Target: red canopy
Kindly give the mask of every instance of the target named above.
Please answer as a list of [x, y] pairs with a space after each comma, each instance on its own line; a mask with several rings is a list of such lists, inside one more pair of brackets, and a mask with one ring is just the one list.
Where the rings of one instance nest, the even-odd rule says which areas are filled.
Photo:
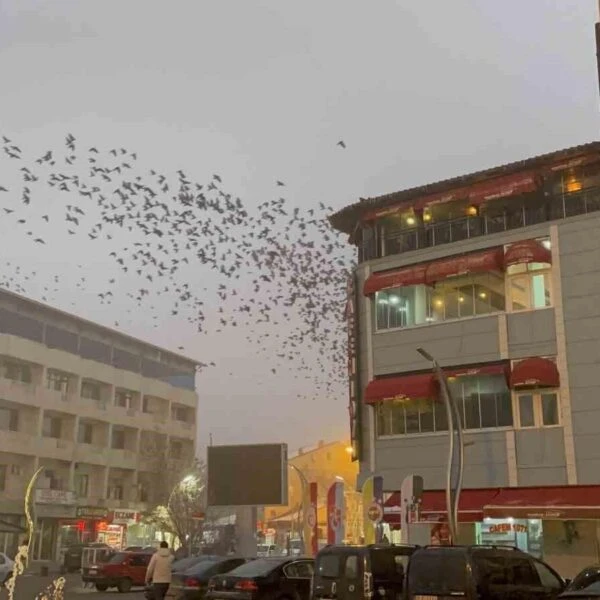
[[544, 358], [535, 357], [523, 360], [517, 363], [513, 368], [510, 377], [510, 388], [517, 388], [536, 387], [549, 388], [558, 388], [560, 385], [560, 376], [556, 364], [551, 360]]
[[542, 244], [536, 240], [524, 240], [510, 245], [507, 249], [504, 256], [504, 268], [514, 265], [528, 263], [541, 263], [552, 264], [552, 256], [551, 251]]
[[509, 488], [501, 489], [498, 493], [484, 508], [484, 516], [494, 518], [512, 518], [564, 519], [600, 519], [600, 485], [571, 485], [563, 486]]
[[426, 264], [419, 264], [408, 267], [387, 271], [377, 272], [370, 275], [365, 282], [363, 292], [365, 296], [371, 295], [378, 291], [411, 285], [416, 285], [425, 283], [425, 276]]
[[432, 262], [427, 265], [426, 274], [426, 283], [434, 283], [444, 279], [450, 277], [472, 273], [483, 273], [493, 271], [501, 271], [503, 268], [503, 248], [494, 248], [486, 251], [455, 256]]
[[433, 374], [428, 373], [426, 374], [419, 374], [375, 379], [369, 382], [366, 388], [364, 398], [366, 403], [370, 404], [385, 400], [389, 400], [397, 398], [405, 399], [428, 398], [433, 398], [437, 397], [437, 389]]
[[[459, 502], [458, 518], [459, 522], [479, 522], [483, 520], [484, 508], [498, 493], [498, 489], [478, 488], [462, 490]], [[428, 490], [423, 492], [420, 505], [419, 516], [419, 521], [438, 521], [447, 518], [445, 490]], [[400, 524], [400, 492], [394, 492], [384, 504], [384, 520], [391, 524]]]
[[586, 155], [568, 159], [559, 163], [552, 165], [549, 170], [553, 172], [563, 171], [588, 164], [600, 161], [600, 155], [594, 154], [592, 155]]
[[474, 205], [478, 205], [487, 201], [515, 195], [534, 191], [537, 187], [536, 178], [533, 173], [522, 173], [514, 175], [506, 176], [483, 182], [474, 186], [469, 189], [469, 200]]

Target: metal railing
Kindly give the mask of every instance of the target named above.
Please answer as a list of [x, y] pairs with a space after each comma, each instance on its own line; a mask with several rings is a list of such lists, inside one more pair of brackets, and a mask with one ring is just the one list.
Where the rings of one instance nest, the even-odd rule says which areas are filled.
[[427, 224], [410, 229], [385, 233], [382, 239], [372, 239], [359, 245], [359, 262], [380, 258], [487, 235], [552, 221], [564, 219], [568, 217], [600, 211], [600, 188], [591, 188], [575, 193], [558, 195], [534, 200], [530, 205], [524, 204], [518, 208], [500, 209], [495, 214], [493, 204], [486, 215], [463, 217], [443, 222]]

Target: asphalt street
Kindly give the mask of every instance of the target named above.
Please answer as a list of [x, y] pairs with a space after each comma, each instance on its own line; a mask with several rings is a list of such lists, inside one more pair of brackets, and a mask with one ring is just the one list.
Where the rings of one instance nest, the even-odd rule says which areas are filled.
[[[74, 600], [88, 597], [92, 600], [144, 600], [143, 590], [141, 589], [125, 594], [120, 594], [115, 590], [111, 590], [101, 593], [92, 588], [84, 589], [78, 576], [76, 575], [68, 575], [65, 590], [64, 600]], [[53, 581], [53, 577], [43, 577], [36, 575], [24, 576], [18, 579], [15, 591], [14, 600], [35, 600], [40, 597], [40, 594], [49, 589]], [[4, 589], [0, 589], [0, 600], [7, 600], [7, 591]]]

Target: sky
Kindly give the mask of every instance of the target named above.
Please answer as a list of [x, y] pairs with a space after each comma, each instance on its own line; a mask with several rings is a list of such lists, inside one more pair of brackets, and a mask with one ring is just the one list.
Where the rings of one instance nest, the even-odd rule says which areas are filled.
[[[273, 184], [277, 178], [286, 182], [285, 197], [297, 206], [308, 207], [323, 202], [336, 208], [370, 197], [598, 139], [599, 101], [594, 40], [595, 0], [452, 0], [301, 0], [0, 0], [0, 131], [34, 156], [58, 144], [69, 131], [84, 143], [105, 148], [124, 146], [138, 153], [141, 164], [175, 172], [179, 168], [200, 181], [219, 173], [225, 187], [252, 207], [279, 195]], [[288, 442], [291, 454], [299, 447], [348, 436], [346, 386], [325, 398], [309, 379], [291, 379], [294, 367], [271, 374], [268, 356], [259, 356], [240, 329], [202, 337], [183, 320], [170, 316], [166, 299], [157, 299], [166, 314], [159, 327], [150, 329], [145, 312], [136, 310], [126, 295], [130, 282], [116, 271], [107, 247], [79, 237], [67, 239], [59, 230], [50, 233], [48, 247], [37, 248], [0, 218], [5, 271], [31, 272], [29, 293], [37, 298], [55, 273], [61, 276], [51, 304], [107, 325], [120, 322], [120, 330], [174, 350], [182, 345], [189, 356], [218, 364], [198, 376], [200, 448], [212, 433], [214, 443]], [[96, 279], [117, 276], [120, 292], [111, 306], [98, 304]], [[192, 265], [189, 272], [191, 285], [210, 287], [215, 281]], [[0, 158], [0, 183], [15, 180], [14, 166]], [[49, 191], [47, 201], [51, 211], [55, 201]], [[343, 138], [346, 150], [335, 145]], [[331, 368], [322, 357], [322, 369]]]

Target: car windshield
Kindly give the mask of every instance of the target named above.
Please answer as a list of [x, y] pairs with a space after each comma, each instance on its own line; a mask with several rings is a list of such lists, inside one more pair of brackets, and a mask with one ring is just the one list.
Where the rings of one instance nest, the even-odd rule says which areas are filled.
[[424, 550], [413, 555], [409, 565], [408, 586], [413, 594], [422, 595], [447, 595], [465, 592], [467, 586], [466, 575], [466, 561], [464, 555], [451, 551]]
[[180, 571], [188, 568], [195, 564], [204, 560], [204, 557], [187, 557], [173, 562], [172, 567], [172, 571]]
[[565, 591], [568, 592], [579, 591], [583, 590], [596, 592], [600, 590], [600, 569], [596, 568], [590, 568], [584, 570], [575, 577], [567, 587]]
[[109, 559], [108, 564], [118, 564], [122, 563], [125, 559], [127, 555], [128, 554], [121, 552], [119, 552], [115, 554]]
[[259, 577], [267, 575], [276, 568], [284, 563], [285, 561], [269, 559], [257, 559], [240, 566], [229, 573], [229, 575], [237, 577]]

